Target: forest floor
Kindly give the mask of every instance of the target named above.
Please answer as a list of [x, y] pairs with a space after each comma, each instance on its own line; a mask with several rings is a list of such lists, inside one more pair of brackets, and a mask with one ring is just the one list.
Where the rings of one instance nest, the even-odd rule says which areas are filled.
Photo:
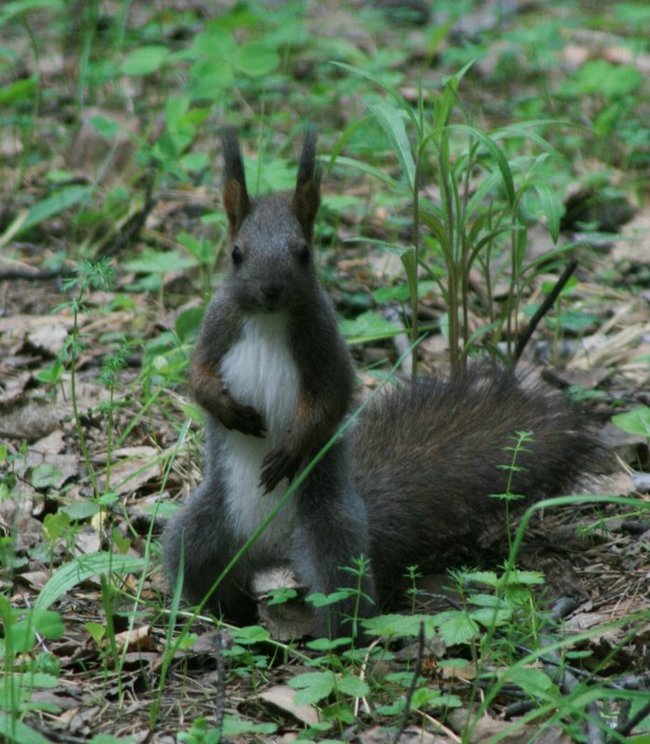
[[[16, 1], [0, 8], [0, 526], [2, 649], [0, 736], [19, 742], [265, 741], [542, 742], [650, 741], [650, 309], [650, 39], [650, 14], [644, 2], [617, 3], [604, 12], [588, 2], [440, 2], [426, 19], [427, 3], [238, 4]], [[617, 456], [617, 466], [580, 482], [574, 503], [546, 511], [528, 532], [517, 563], [522, 572], [544, 571], [544, 588], [511, 608], [507, 628], [475, 621], [456, 575], [422, 579], [412, 625], [386, 620], [393, 637], [338, 655], [335, 646], [278, 637], [262, 627], [234, 629], [175, 605], [160, 565], [159, 539], [166, 519], [200, 480], [201, 416], [187, 389], [188, 361], [206, 298], [219, 283], [227, 239], [220, 199], [219, 127], [224, 121], [240, 128], [251, 182], [263, 189], [290, 187], [304, 121], [318, 124], [322, 155], [345, 155], [326, 174], [317, 239], [319, 268], [353, 350], [364, 391], [372, 390], [403, 352], [408, 319], [408, 283], [397, 255], [413, 241], [412, 209], [397, 158], [374, 114], [389, 101], [434, 108], [443, 80], [469, 63], [454, 116], [494, 135], [521, 183], [518, 158], [537, 156], [535, 138], [509, 141], [494, 134], [499, 128], [533, 121], [554, 152], [534, 166], [550, 186], [544, 199], [519, 204], [527, 213], [526, 274], [513, 315], [522, 328], [571, 255], [578, 263], [576, 273], [527, 346], [521, 363], [589, 408], [599, 436]], [[494, 261], [490, 294], [477, 267], [468, 277], [469, 334], [503, 344], [495, 314], [511, 290], [508, 259]], [[425, 374], [448, 368], [447, 304], [432, 281], [422, 281], [418, 314], [422, 325], [433, 328], [418, 349]], [[439, 607], [426, 602], [443, 594], [472, 617], [472, 631], [454, 641]], [[435, 169], [424, 167], [423, 195], [434, 202], [440, 193]], [[548, 670], [550, 647], [570, 674], [562, 683]], [[549, 620], [559, 597], [571, 602], [556, 625]], [[431, 619], [424, 644], [417, 639], [425, 609]], [[396, 7], [413, 9], [412, 17], [395, 19]], [[332, 61], [364, 70], [363, 77]], [[429, 267], [442, 266], [432, 251]]]

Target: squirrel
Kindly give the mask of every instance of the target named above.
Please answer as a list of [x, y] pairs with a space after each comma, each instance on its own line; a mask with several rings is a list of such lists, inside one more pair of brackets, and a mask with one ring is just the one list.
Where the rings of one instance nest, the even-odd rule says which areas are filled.
[[[194, 351], [190, 375], [191, 392], [206, 414], [204, 479], [168, 523], [163, 536], [163, 558], [172, 583], [182, 573], [183, 594], [190, 602], [199, 603], [213, 589], [205, 606], [237, 624], [254, 624], [258, 610], [250, 586], [257, 571], [288, 563], [310, 592], [329, 592], [357, 586], [360, 579], [348, 569], [360, 555], [370, 559], [371, 571], [361, 572], [361, 614], [368, 614], [398, 598], [407, 567], [416, 564], [443, 569], [470, 553], [485, 529], [504, 520], [503, 501], [489, 496], [505, 492], [509, 475], [511, 491], [532, 500], [562, 492], [594, 460], [595, 444], [579, 410], [569, 405], [563, 394], [518, 381], [513, 373], [476, 367], [446, 380], [421, 379], [394, 388], [367, 404], [349, 430], [326, 451], [268, 527], [214, 589], [216, 579], [286, 491], [289, 483], [331, 439], [351, 412], [356, 372], [348, 346], [339, 332], [332, 303], [317, 278], [313, 254], [314, 225], [320, 203], [321, 171], [316, 161], [316, 131], [308, 129], [299, 162], [295, 189], [254, 199], [249, 198], [239, 143], [233, 129], [221, 132], [226, 175], [222, 194], [232, 246], [230, 271], [208, 306]], [[316, 610], [317, 629], [337, 631], [358, 600], [352, 596], [338, 605], [334, 615]], [[503, 471], [514, 434], [523, 431], [533, 432], [519, 454], [514, 472]]]

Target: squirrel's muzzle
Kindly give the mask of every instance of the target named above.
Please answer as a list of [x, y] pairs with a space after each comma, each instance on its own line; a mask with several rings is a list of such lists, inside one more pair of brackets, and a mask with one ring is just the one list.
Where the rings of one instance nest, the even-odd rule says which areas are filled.
[[282, 306], [284, 297], [284, 289], [282, 285], [277, 283], [270, 283], [262, 286], [260, 293], [261, 302], [262, 306], [265, 310], [270, 311], [278, 309]]

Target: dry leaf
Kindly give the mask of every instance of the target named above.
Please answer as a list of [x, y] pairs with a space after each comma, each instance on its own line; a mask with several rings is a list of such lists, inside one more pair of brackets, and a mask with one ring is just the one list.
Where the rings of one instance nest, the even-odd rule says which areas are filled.
[[39, 590], [43, 587], [50, 577], [49, 573], [45, 571], [29, 571], [17, 575], [16, 580], [34, 589]]
[[26, 386], [32, 380], [32, 374], [29, 372], [23, 372], [10, 377], [9, 374], [2, 374], [2, 390], [0, 390], [0, 407], [9, 407], [19, 401], [24, 394]]
[[57, 355], [63, 347], [68, 336], [69, 329], [72, 327], [72, 322], [69, 318], [67, 323], [58, 322], [40, 323], [28, 331], [26, 339], [34, 349], [44, 352], [49, 356], [53, 357]]
[[155, 650], [155, 643], [151, 635], [151, 628], [148, 624], [137, 628], [136, 628], [116, 634], [115, 638], [117, 645], [121, 652], [126, 649], [128, 652], [139, 651], [151, 651]]
[[634, 218], [622, 228], [621, 233], [612, 250], [612, 258], [618, 263], [625, 261], [646, 266], [650, 265], [650, 210], [646, 209], [637, 214]]
[[59, 417], [54, 407], [50, 401], [35, 397], [31, 397], [19, 405], [14, 406], [7, 410], [0, 410], [0, 435], [30, 441], [38, 440], [54, 431], [59, 425]]
[[[121, 495], [133, 493], [150, 481], [159, 479], [162, 473], [161, 454], [157, 448], [148, 446], [137, 446], [117, 450], [112, 453], [113, 462], [111, 468], [111, 490]], [[105, 481], [102, 477], [100, 481], [100, 488], [105, 490]], [[96, 458], [100, 461], [105, 461], [105, 454], [102, 459]]]
[[[397, 744], [449, 744], [455, 740], [445, 737], [435, 735], [417, 726], [408, 726], [401, 735]], [[394, 740], [394, 733], [386, 730], [386, 728], [377, 726], [362, 732], [360, 739], [361, 744], [393, 744]]]
[[[526, 741], [544, 742], [546, 744], [571, 744], [572, 739], [564, 734], [559, 727], [553, 727], [545, 731], [543, 739], [538, 737], [538, 726], [525, 726], [518, 725], [516, 720], [508, 721], [493, 718], [484, 714], [472, 727], [471, 744], [487, 744], [495, 738], [506, 744], [519, 744]], [[457, 709], [449, 712], [448, 721], [456, 732], [462, 733], [471, 721], [470, 712], [466, 709]]]
[[60, 454], [65, 448], [64, 434], [62, 430], [58, 429], [47, 436], [37, 441], [30, 447], [30, 451], [42, 455]]
[[294, 699], [296, 694], [295, 690], [286, 685], [276, 685], [266, 690], [262, 691], [259, 695], [261, 699], [284, 712], [289, 714], [298, 720], [308, 725], [314, 725], [320, 721], [317, 709], [312, 706], [295, 704]]

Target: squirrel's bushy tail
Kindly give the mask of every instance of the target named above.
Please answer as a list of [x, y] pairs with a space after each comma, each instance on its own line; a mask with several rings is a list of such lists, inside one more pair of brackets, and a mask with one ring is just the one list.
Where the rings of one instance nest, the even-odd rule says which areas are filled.
[[[504, 499], [490, 497], [505, 492], [511, 475], [510, 492], [524, 496], [529, 501], [564, 492], [580, 474], [592, 468], [599, 455], [599, 447], [587, 427], [584, 415], [563, 396], [528, 380], [520, 381], [512, 374], [477, 368], [457, 377], [442, 381], [426, 380], [396, 388], [381, 396], [362, 413], [353, 438], [356, 486], [368, 505], [371, 556], [383, 600], [398, 586], [407, 566], [416, 564], [440, 571], [464, 561], [472, 563], [481, 536], [496, 526], [505, 527]], [[530, 432], [515, 459], [516, 471], [508, 470], [520, 432]]]

